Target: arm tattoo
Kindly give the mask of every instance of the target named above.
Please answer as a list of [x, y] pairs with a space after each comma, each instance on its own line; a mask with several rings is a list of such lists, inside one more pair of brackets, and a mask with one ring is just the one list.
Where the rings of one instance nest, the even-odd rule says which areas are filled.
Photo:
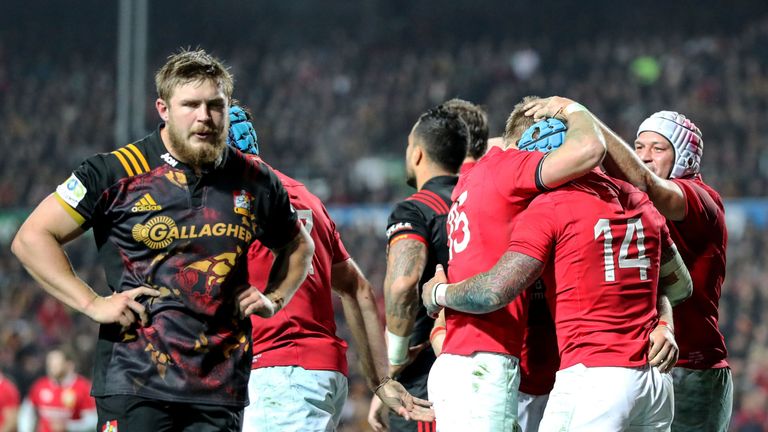
[[[386, 315], [390, 317], [407, 320], [415, 318], [418, 309], [421, 303], [418, 294], [418, 284], [426, 263], [427, 253], [426, 246], [417, 240], [403, 239], [392, 244], [389, 251], [387, 269], [384, 284]], [[408, 285], [404, 290], [403, 285]]]
[[492, 269], [450, 287], [446, 294], [446, 307], [456, 310], [471, 313], [487, 313], [500, 309], [512, 301], [540, 276], [544, 268], [544, 263], [526, 255], [514, 252], [506, 252]]

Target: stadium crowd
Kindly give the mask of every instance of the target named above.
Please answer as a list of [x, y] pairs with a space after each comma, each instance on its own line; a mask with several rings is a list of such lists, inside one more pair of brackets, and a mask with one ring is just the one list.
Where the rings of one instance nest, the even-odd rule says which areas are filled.
[[[583, 40], [567, 51], [558, 50], [551, 41], [477, 40], [446, 48], [423, 49], [402, 44], [368, 44], [345, 37], [328, 45], [293, 50], [249, 51], [240, 46], [222, 47], [217, 53], [230, 61], [240, 89], [236, 96], [253, 110], [263, 153], [272, 165], [302, 180], [328, 204], [390, 203], [405, 196], [401, 157], [410, 125], [422, 110], [457, 95], [487, 106], [493, 135], [498, 135], [511, 106], [525, 94], [562, 94], [583, 102], [625, 138], [633, 138], [636, 125], [651, 112], [666, 108], [687, 113], [703, 129], [707, 150], [702, 175], [725, 199], [768, 196], [768, 150], [762, 143], [768, 127], [768, 20], [761, 20], [729, 35], [656, 37], [649, 35], [613, 40]], [[21, 56], [13, 42], [23, 36], [10, 30], [0, 38], [0, 147], [0, 213], [27, 209], [50, 193], [86, 155], [115, 149], [113, 137], [115, 66], [106, 56], [76, 54], [66, 57], [50, 52], [32, 56]], [[726, 338], [735, 387], [732, 431], [768, 431], [768, 269], [768, 228], [749, 224], [741, 236], [732, 236], [728, 246], [728, 267], [720, 307], [722, 329]], [[6, 237], [0, 242], [0, 370], [15, 381], [23, 396], [44, 370], [44, 353], [58, 343], [70, 343], [78, 355], [78, 370], [88, 376], [98, 326], [82, 315], [74, 313], [39, 289], [9, 252]], [[384, 227], [342, 226], [340, 231], [351, 254], [381, 294], [385, 261]], [[79, 275], [94, 287], [107, 287], [90, 239], [81, 239], [67, 248]], [[368, 391], [360, 378], [351, 380], [349, 400], [342, 431], [367, 430]], [[152, 127], [157, 120], [147, 99], [147, 124]], [[347, 339], [343, 323], [339, 333]]]

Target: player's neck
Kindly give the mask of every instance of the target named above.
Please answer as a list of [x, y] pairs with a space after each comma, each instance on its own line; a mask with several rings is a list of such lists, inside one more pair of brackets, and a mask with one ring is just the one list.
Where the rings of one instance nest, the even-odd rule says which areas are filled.
[[455, 173], [451, 173], [445, 170], [437, 168], [427, 169], [422, 175], [417, 174], [416, 179], [416, 189], [421, 190], [425, 183], [435, 177], [442, 176], [455, 175]]

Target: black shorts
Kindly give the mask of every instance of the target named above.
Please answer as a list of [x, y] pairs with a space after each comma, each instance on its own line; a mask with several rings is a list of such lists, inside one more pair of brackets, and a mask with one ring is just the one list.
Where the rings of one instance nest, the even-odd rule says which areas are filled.
[[[413, 396], [423, 399], [428, 399], [427, 382], [430, 369], [435, 360], [434, 351], [428, 346], [399, 376], [395, 377]], [[435, 432], [436, 430], [434, 421], [430, 423], [411, 421], [407, 421], [398, 415], [390, 411], [389, 419], [391, 432]]]
[[162, 401], [127, 395], [95, 397], [98, 416], [98, 432], [188, 431], [192, 432], [237, 431], [242, 430], [243, 408], [203, 404], [194, 404]]

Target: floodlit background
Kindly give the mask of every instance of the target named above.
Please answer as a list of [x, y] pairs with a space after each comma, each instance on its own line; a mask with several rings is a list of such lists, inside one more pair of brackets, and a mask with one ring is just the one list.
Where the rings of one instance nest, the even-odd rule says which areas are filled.
[[[385, 261], [384, 225], [390, 206], [410, 193], [403, 180], [403, 160], [407, 134], [421, 111], [455, 96], [484, 105], [490, 114], [492, 136], [500, 134], [511, 107], [525, 95], [563, 95], [583, 103], [626, 139], [632, 141], [637, 126], [648, 114], [665, 108], [684, 112], [698, 124], [704, 135], [703, 177], [725, 197], [729, 227], [728, 270], [719, 309], [735, 383], [733, 431], [768, 431], [768, 220], [768, 1], [580, 1], [520, 2], [497, 0], [449, 1], [363, 0], [353, 1], [209, 1], [83, 0], [79, 1], [5, 0], [0, 8], [0, 369], [19, 385], [22, 395], [43, 371], [44, 352], [56, 343], [72, 344], [79, 354], [79, 371], [89, 376], [97, 326], [44, 294], [9, 254], [9, 241], [28, 212], [70, 174], [82, 159], [96, 152], [106, 152], [147, 135], [157, 124], [153, 73], [178, 47], [203, 47], [229, 64], [236, 78], [235, 96], [253, 110], [263, 157], [275, 167], [304, 181], [332, 210], [350, 252], [381, 293]], [[90, 235], [67, 247], [79, 274], [98, 289], [106, 289]], [[343, 431], [367, 431], [368, 392], [361, 380], [353, 375]], [[340, 318], [340, 333], [349, 333]]]

